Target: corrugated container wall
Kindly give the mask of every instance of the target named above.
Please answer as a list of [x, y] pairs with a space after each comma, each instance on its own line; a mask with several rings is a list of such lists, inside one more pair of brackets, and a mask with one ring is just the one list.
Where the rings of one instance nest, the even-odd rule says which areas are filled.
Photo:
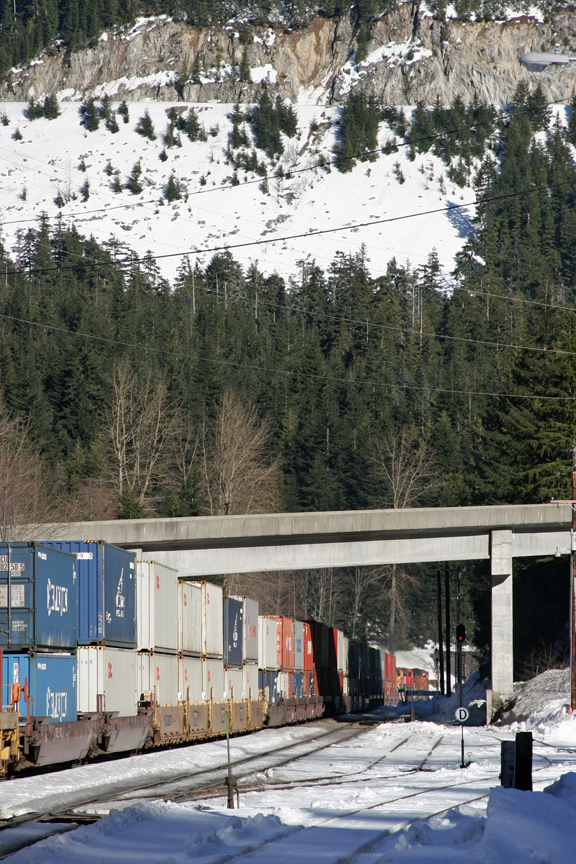
[[178, 663], [179, 671], [178, 684], [178, 688], [184, 700], [189, 698], [191, 704], [195, 702], [199, 703], [203, 703], [202, 664], [202, 660], [198, 657], [186, 656], [179, 657]]
[[293, 679], [293, 698], [304, 698], [304, 674], [301, 672], [294, 672]]
[[41, 649], [74, 650], [77, 642], [77, 563], [73, 556], [38, 543], [1, 543], [0, 548], [0, 647], [11, 651], [36, 650]]
[[120, 647], [135, 647], [137, 639], [136, 624], [136, 583], [134, 554], [104, 542], [64, 541], [47, 541], [47, 545], [75, 554], [77, 559], [78, 579], [78, 643], [83, 645], [98, 644]]
[[[62, 722], [75, 721], [77, 717], [77, 680], [76, 657], [71, 655], [53, 654], [39, 654], [32, 656], [28, 654], [3, 654], [3, 673], [4, 705], [9, 704], [7, 698], [11, 685], [20, 684], [23, 689], [26, 680], [28, 684], [28, 692], [31, 696], [30, 709], [30, 716], [51, 717], [51, 722]], [[27, 709], [23, 693], [17, 707], [21, 714], [21, 719], [26, 719]]]
[[313, 646], [311, 626], [309, 622], [303, 622], [303, 643], [304, 665], [304, 671], [312, 671], [314, 667], [314, 661]]
[[229, 700], [232, 699], [235, 701], [242, 700], [243, 696], [243, 669], [240, 667], [224, 667], [224, 686], [225, 698]]
[[202, 652], [202, 589], [200, 584], [179, 580], [178, 587], [179, 609], [179, 650], [186, 654], [200, 656]]
[[329, 628], [328, 657], [328, 668], [336, 670], [337, 666], [337, 654], [338, 632], [337, 628]]
[[295, 620], [294, 619], [293, 630], [294, 659], [293, 663], [295, 671], [303, 671], [304, 667], [304, 627], [303, 622]]
[[222, 587], [205, 581], [198, 583], [201, 587], [202, 593], [202, 655], [206, 657], [223, 658], [223, 604]]
[[202, 681], [203, 699], [208, 702], [212, 695], [213, 701], [222, 701], [224, 698], [224, 674], [222, 658], [208, 658], [202, 660]]
[[277, 641], [277, 665], [279, 669], [283, 669], [291, 671], [293, 668], [293, 619], [283, 616], [270, 616], [278, 622]]
[[241, 667], [243, 660], [242, 656], [243, 640], [243, 599], [234, 597], [223, 597], [223, 626], [224, 666], [230, 666]]
[[137, 669], [139, 698], [145, 698], [144, 693], [149, 693], [153, 696], [155, 691], [156, 703], [162, 706], [171, 705], [177, 705], [179, 700], [179, 671], [178, 658], [176, 654], [164, 654], [156, 652], [138, 654]]
[[343, 672], [347, 677], [349, 673], [349, 639], [343, 634], [341, 634], [342, 638], [339, 644], [338, 665], [338, 671]]
[[243, 698], [247, 699], [258, 700], [259, 679], [259, 672], [257, 662], [246, 662], [243, 666], [243, 676], [242, 680]]
[[139, 651], [160, 651], [176, 653], [179, 647], [178, 606], [178, 571], [150, 560], [136, 561], [137, 573], [137, 647]]
[[275, 670], [278, 668], [277, 657], [277, 632], [279, 628], [278, 622], [274, 619], [266, 616], [258, 616], [258, 623], [259, 645], [258, 664], [259, 668], [265, 670]]
[[329, 642], [329, 629], [326, 625], [319, 622], [310, 622], [313, 642], [314, 665], [316, 669], [323, 669], [328, 668]]
[[267, 698], [268, 702], [273, 705], [276, 705], [278, 700], [278, 672], [270, 670], [263, 672], [263, 698]]
[[137, 660], [138, 656], [135, 651], [104, 646], [78, 647], [77, 660], [78, 699], [77, 703], [78, 711], [84, 713], [94, 713], [98, 711], [117, 711], [120, 716], [133, 716], [137, 715], [138, 691]]
[[258, 638], [258, 612], [259, 606], [258, 601], [248, 597], [244, 597], [243, 602], [244, 606], [243, 611], [243, 662], [257, 662], [259, 645]]
[[358, 643], [354, 641], [349, 641], [348, 650], [348, 673], [350, 678], [357, 679], [359, 678], [359, 656]]

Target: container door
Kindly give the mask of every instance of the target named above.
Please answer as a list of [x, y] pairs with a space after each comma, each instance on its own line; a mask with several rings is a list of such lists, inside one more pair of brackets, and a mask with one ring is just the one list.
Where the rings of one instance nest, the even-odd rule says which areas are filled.
[[105, 636], [107, 645], [136, 647], [136, 585], [134, 555], [120, 548], [107, 544], [104, 548], [105, 582]]
[[137, 583], [137, 607], [138, 611], [137, 620], [137, 647], [139, 651], [148, 651], [153, 650], [152, 620], [154, 596], [151, 597], [151, 574], [152, 562], [143, 560], [136, 563]]
[[202, 695], [203, 688], [202, 681], [202, 660], [197, 657], [189, 657], [185, 656], [179, 659], [179, 690], [184, 700], [189, 696], [190, 704], [196, 702], [201, 704], [203, 700]]
[[244, 633], [243, 642], [243, 661], [250, 662], [254, 662], [258, 661], [258, 601], [245, 597], [244, 599], [243, 622], [243, 629]]
[[77, 720], [77, 662], [74, 656], [40, 654], [30, 659], [30, 667], [31, 687], [34, 698], [34, 713], [38, 716], [49, 716], [54, 723], [73, 721]]
[[[0, 544], [0, 645], [6, 650], [26, 650], [35, 646], [34, 612], [35, 608], [34, 569], [35, 564], [34, 547], [24, 544]], [[8, 574], [10, 568], [10, 601], [8, 597]]]
[[152, 575], [154, 598], [154, 649], [171, 653], [175, 653], [178, 649], [178, 627], [175, 626], [178, 619], [178, 571], [153, 561], [152, 568]]

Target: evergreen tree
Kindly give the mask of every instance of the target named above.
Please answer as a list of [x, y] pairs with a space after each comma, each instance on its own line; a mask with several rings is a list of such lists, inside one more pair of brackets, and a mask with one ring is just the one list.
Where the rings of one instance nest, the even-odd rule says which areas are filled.
[[135, 128], [136, 132], [152, 141], [156, 139], [156, 135], [154, 129], [154, 125], [147, 109], [144, 114], [140, 119]]

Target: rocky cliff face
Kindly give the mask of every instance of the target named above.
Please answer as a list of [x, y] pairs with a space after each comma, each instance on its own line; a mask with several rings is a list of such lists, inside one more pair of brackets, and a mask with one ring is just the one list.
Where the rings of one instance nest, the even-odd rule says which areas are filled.
[[[67, 100], [79, 100], [88, 95], [102, 96], [105, 92], [115, 99], [207, 102], [213, 100], [226, 102], [253, 101], [265, 85], [291, 100], [323, 104], [344, 99], [352, 87], [360, 87], [382, 98], [388, 104], [414, 104], [418, 101], [450, 103], [459, 95], [468, 103], [476, 96], [487, 102], [507, 103], [519, 81], [536, 77], [520, 68], [518, 56], [528, 50], [550, 50], [557, 41], [567, 53], [576, 42], [576, 15], [561, 15], [544, 24], [525, 16], [502, 22], [443, 22], [421, 14], [417, 3], [407, 3], [373, 23], [366, 61], [356, 66], [354, 56], [357, 45], [353, 26], [349, 16], [337, 21], [318, 18], [305, 30], [287, 33], [269, 28], [254, 28], [252, 44], [242, 47], [234, 27], [196, 28], [164, 17], [140, 22], [129, 31], [105, 34], [95, 46], [70, 55], [62, 48], [48, 52], [27, 68], [10, 72], [0, 83], [0, 101], [25, 101], [56, 93]], [[576, 67], [561, 71], [557, 68], [537, 75], [549, 99], [570, 98], [574, 92]], [[251, 68], [250, 82], [237, 80], [244, 50]]]

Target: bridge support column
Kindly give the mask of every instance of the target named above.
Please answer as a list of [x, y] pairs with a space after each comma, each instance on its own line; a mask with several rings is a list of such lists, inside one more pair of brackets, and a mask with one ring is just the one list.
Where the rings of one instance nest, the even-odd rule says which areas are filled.
[[509, 530], [493, 530], [491, 534], [491, 606], [492, 610], [491, 623], [491, 672], [494, 710], [502, 699], [511, 695], [513, 691], [513, 613], [512, 568], [512, 540], [513, 532]]

